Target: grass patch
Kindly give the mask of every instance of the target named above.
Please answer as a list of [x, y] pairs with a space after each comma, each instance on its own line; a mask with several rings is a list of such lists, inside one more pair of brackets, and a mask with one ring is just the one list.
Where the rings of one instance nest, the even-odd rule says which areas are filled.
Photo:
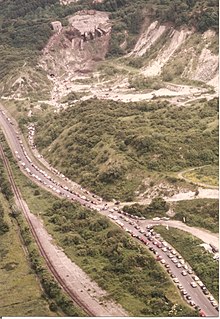
[[32, 270], [26, 254], [22, 245], [18, 227], [15, 221], [9, 217], [10, 210], [8, 203], [4, 198], [2, 194], [0, 194], [0, 202], [3, 206], [5, 211], [5, 220], [9, 226], [9, 231], [3, 235], [0, 235], [0, 278], [1, 283], [0, 288], [0, 312], [1, 316], [29, 316], [27, 317], [36, 316], [57, 316], [58, 313], [51, 311], [48, 303], [43, 296], [43, 292], [38, 280], [33, 270]]
[[203, 242], [192, 235], [180, 230], [172, 228], [169, 228], [169, 232], [164, 226], [158, 226], [154, 229], [159, 232], [163, 238], [175, 248], [183, 257], [190, 265], [197, 275], [207, 287], [214, 297], [218, 300], [219, 296], [219, 265], [217, 261], [213, 259], [213, 255], [205, 250], [204, 248], [199, 246]]
[[197, 183], [202, 183], [213, 186], [218, 186], [219, 178], [219, 171], [218, 166], [206, 166], [201, 168], [195, 169], [192, 171], [186, 172], [184, 175], [185, 178], [190, 179], [192, 182]]
[[219, 203], [218, 199], [195, 199], [191, 200], [180, 201], [176, 202], [173, 208], [176, 214], [175, 214], [174, 218], [182, 221], [184, 217], [186, 224], [190, 226], [200, 227], [208, 230], [212, 232], [218, 233], [219, 229]]

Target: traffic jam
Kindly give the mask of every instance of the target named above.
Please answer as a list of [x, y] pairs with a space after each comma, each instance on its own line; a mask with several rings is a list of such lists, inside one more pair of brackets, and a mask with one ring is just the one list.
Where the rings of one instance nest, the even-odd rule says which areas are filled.
[[[136, 221], [132, 220], [133, 218], [137, 219], [137, 217], [129, 214], [126, 212], [115, 209], [121, 215], [117, 216], [112, 213], [108, 215], [110, 218], [127, 232], [131, 234], [131, 236], [135, 238], [147, 247], [155, 256], [155, 260], [162, 264], [171, 278], [176, 285], [182, 295], [183, 298], [187, 301], [189, 305], [198, 310], [199, 310], [201, 315], [205, 317], [205, 313], [197, 303], [195, 302], [190, 294], [184, 286], [189, 285], [193, 288], [198, 289], [205, 295], [207, 296], [212, 306], [218, 311], [219, 311], [218, 305], [216, 301], [202, 282], [194, 273], [190, 266], [185, 262], [181, 255], [162, 238], [160, 234], [155, 232], [153, 228], [156, 225], [148, 225], [145, 230], [140, 228]], [[181, 275], [181, 276], [188, 279], [184, 284], [184, 285], [180, 283], [180, 279], [175, 275], [177, 269]], [[134, 226], [135, 230], [129, 228], [128, 225]], [[132, 216], [132, 219], [128, 218]]]
[[[20, 152], [19, 147], [14, 152], [22, 169], [37, 182], [42, 184], [58, 195], [74, 201], [77, 201], [84, 206], [98, 211], [107, 216], [119, 226], [137, 240], [147, 247], [155, 257], [155, 260], [164, 267], [172, 280], [176, 285], [182, 296], [190, 306], [198, 310], [201, 316], [206, 316], [205, 310], [201, 308], [201, 294], [205, 295], [214, 309], [219, 312], [218, 305], [216, 301], [202, 282], [194, 273], [190, 266], [186, 263], [180, 254], [165, 241], [163, 239], [160, 234], [156, 233], [152, 227], [156, 225], [148, 225], [144, 230], [138, 225], [137, 219], [146, 219], [143, 217], [137, 217], [120, 210], [117, 206], [120, 202], [115, 202], [113, 207], [109, 207], [100, 197], [93, 194], [78, 185], [80, 192], [75, 191], [71, 187], [67, 187], [64, 183], [57, 181], [53, 178], [44, 170], [38, 167], [31, 159], [28, 155], [19, 134], [15, 131], [16, 138], [22, 151]], [[57, 170], [51, 167], [50, 169], [52, 173], [59, 177], [62, 181], [71, 183], [71, 181]], [[30, 126], [28, 131], [29, 133], [29, 141], [33, 148], [35, 147], [33, 141], [34, 131], [34, 127]], [[12, 121], [6, 116], [4, 110], [2, 113], [10, 124], [13, 125]], [[196, 294], [189, 291], [192, 290], [198, 290]], [[164, 220], [168, 220], [169, 218], [165, 216]], [[192, 293], [195, 296], [192, 299]]]

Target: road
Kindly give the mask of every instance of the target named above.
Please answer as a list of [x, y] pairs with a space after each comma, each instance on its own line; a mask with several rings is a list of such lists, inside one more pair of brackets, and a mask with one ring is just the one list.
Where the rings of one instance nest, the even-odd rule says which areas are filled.
[[[113, 300], [109, 299], [107, 292], [103, 290], [92, 280], [88, 276], [83, 270], [67, 257], [63, 250], [56, 245], [50, 235], [46, 230], [42, 221], [38, 217], [31, 213], [25, 201], [24, 201], [18, 188], [14, 181], [10, 166], [7, 160], [0, 144], [0, 155], [2, 158], [7, 171], [17, 206], [21, 209], [28, 223], [33, 236], [38, 246], [42, 256], [43, 256], [49, 269], [52, 273], [58, 282], [71, 298], [75, 302], [82, 308], [83, 308], [88, 315], [101, 317], [110, 316], [129, 316], [118, 303], [117, 305]], [[104, 301], [103, 297], [107, 297]]]
[[213, 245], [219, 249], [219, 238], [218, 234], [213, 234], [198, 228], [194, 227], [187, 226], [187, 225], [180, 221], [173, 220], [165, 221], [159, 220], [161, 221], [146, 220], [144, 221], [139, 221], [139, 225], [141, 225], [141, 227], [145, 227], [149, 224], [156, 225], [161, 225], [170, 227], [177, 228], [192, 234], [197, 237], [201, 239], [204, 242], [208, 244], [212, 244]]
[[[66, 198], [70, 200], [79, 202], [82, 205], [91, 208], [112, 219], [111, 214], [117, 218], [112, 220], [115, 222], [125, 230], [130, 233], [140, 236], [143, 236], [139, 231], [135, 229], [136, 224], [130, 224], [133, 223], [129, 220], [123, 222], [123, 226], [118, 223], [119, 219], [121, 218], [121, 214], [116, 211], [112, 207], [108, 207], [108, 203], [93, 194], [82, 189], [80, 190], [85, 194], [82, 195], [74, 190], [65, 186], [67, 180], [65, 176], [60, 176], [61, 183], [54, 179], [52, 173], [48, 174], [47, 171], [42, 169], [32, 161], [29, 149], [25, 147], [15, 128], [15, 125], [11, 119], [7, 117], [6, 113], [1, 111], [0, 114], [0, 124], [15, 158], [17, 159], [20, 167], [25, 172], [27, 176], [35, 181], [39, 186], [46, 188], [59, 196]], [[218, 316], [218, 312], [212, 305], [206, 296], [202, 292], [200, 288], [192, 288], [190, 284], [193, 280], [190, 274], [183, 276], [180, 269], [175, 266], [169, 257], [159, 248], [155, 247], [155, 248], [169, 266], [178, 279], [180, 283], [187, 291], [191, 295], [192, 299], [200, 308], [204, 310], [207, 316]]]
[[[194, 170], [196, 170], [207, 166], [211, 166], [209, 165], [204, 165], [202, 166], [196, 167], [185, 170], [178, 173], [178, 178], [183, 179], [188, 182], [192, 182], [192, 180], [189, 180], [191, 179], [185, 177], [184, 174], [188, 173], [186, 172], [190, 172]], [[205, 183], [197, 182], [193, 182], [193, 184], [203, 187], [209, 188], [212, 189], [219, 189], [219, 187], [217, 186], [210, 185]]]

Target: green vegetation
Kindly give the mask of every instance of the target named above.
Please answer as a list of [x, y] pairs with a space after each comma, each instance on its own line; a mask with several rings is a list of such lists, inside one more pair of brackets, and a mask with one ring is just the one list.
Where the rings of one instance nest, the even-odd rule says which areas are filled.
[[[64, 249], [68, 256], [90, 275], [102, 288], [106, 289], [110, 297], [114, 299], [119, 303], [131, 314], [135, 316], [168, 316], [172, 314], [174, 316], [197, 316], [196, 312], [188, 307], [182, 300], [177, 289], [170, 280], [164, 269], [155, 261], [153, 257], [144, 247], [137, 243], [106, 218], [77, 204], [71, 203], [65, 200], [59, 200], [47, 192], [41, 189], [30, 181], [20, 172], [12, 159], [10, 152], [7, 149], [7, 155], [10, 159], [16, 180], [28, 205], [33, 213], [38, 214], [43, 218], [46, 227], [58, 244]], [[36, 261], [36, 268], [41, 274], [41, 269]], [[174, 304], [177, 304], [176, 309], [173, 309]], [[38, 190], [37, 196], [35, 191]]]
[[126, 37], [128, 44], [127, 49], [133, 47], [144, 21], [147, 17], [150, 19], [158, 20], [163, 23], [167, 22], [172, 23], [176, 28], [186, 24], [189, 27], [194, 27], [199, 32], [203, 32], [211, 28], [218, 32], [218, 0], [207, 1], [209, 0], [203, 1], [176, 0], [175, 2], [171, 0], [141, 0], [137, 1], [129, 0], [108, 0], [93, 6], [97, 9], [112, 12], [111, 18], [118, 23], [113, 25], [112, 36], [110, 47], [109, 56], [119, 56], [124, 54], [125, 52], [120, 45], [125, 41], [125, 30], [129, 36]]
[[43, 296], [41, 287], [36, 279], [36, 276], [31, 267], [23, 246], [19, 233], [19, 229], [16, 222], [11, 216], [10, 207], [11, 205], [12, 195], [3, 166], [1, 159], [0, 162], [0, 178], [1, 182], [0, 193], [0, 276], [1, 280], [0, 293], [0, 316], [55, 316], [59, 314], [56, 310], [56, 312], [49, 310], [49, 306], [47, 298]]
[[159, 197], [155, 197], [148, 206], [144, 206], [139, 204], [135, 204], [130, 206], [124, 206], [123, 209], [124, 211], [129, 213], [130, 214], [141, 217], [146, 217], [144, 218], [150, 219], [157, 216], [160, 217], [166, 216], [166, 212], [169, 210], [169, 206], [163, 198]]
[[198, 168], [191, 171], [185, 173], [183, 176], [188, 179], [195, 183], [201, 183], [213, 186], [218, 186], [219, 178], [219, 171], [218, 166], [206, 166], [204, 167]]
[[163, 238], [175, 248], [183, 257], [189, 264], [198, 276], [217, 300], [219, 295], [219, 265], [217, 261], [213, 259], [213, 255], [205, 250], [204, 248], [199, 246], [202, 242], [202, 241], [187, 233], [183, 231], [177, 229], [171, 228], [168, 230], [161, 226], [158, 226], [154, 229], [159, 232]]
[[37, 122], [36, 135], [36, 143], [41, 152], [50, 162], [67, 176], [99, 194], [107, 199], [115, 198], [124, 201], [134, 200], [134, 192], [149, 172], [176, 172], [188, 167], [218, 164], [218, 130], [216, 126], [212, 131], [206, 131], [210, 123], [217, 119], [218, 109], [218, 99], [196, 103], [192, 106], [176, 108], [165, 101], [158, 101], [131, 103], [126, 103], [110, 101], [101, 101], [93, 99], [76, 104], [72, 107], [58, 114], [48, 114]]
[[21, 214], [15, 213], [15, 217], [18, 224], [20, 232], [28, 252], [32, 269], [35, 271], [39, 279], [44, 290], [44, 298], [48, 300], [50, 311], [62, 311], [65, 315], [70, 316], [79, 317], [86, 316], [83, 310], [81, 310], [78, 306], [74, 304], [70, 298], [65, 294], [58, 284], [54, 279], [54, 278], [49, 272], [42, 257], [39, 252], [33, 239], [30, 231], [28, 225]]
[[176, 213], [174, 218], [178, 220], [183, 220], [183, 216], [184, 217], [187, 225], [192, 226], [199, 227], [210, 230], [210, 231], [218, 233], [219, 229], [218, 223], [219, 221], [219, 201], [216, 199], [195, 199], [193, 200], [189, 200], [176, 202], [173, 208]]

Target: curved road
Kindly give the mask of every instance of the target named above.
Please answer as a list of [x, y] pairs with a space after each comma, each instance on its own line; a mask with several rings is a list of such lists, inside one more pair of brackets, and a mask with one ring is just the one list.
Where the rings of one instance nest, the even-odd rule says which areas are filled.
[[207, 166], [211, 166], [209, 165], [204, 165], [202, 166], [196, 167], [185, 170], [178, 173], [178, 178], [180, 178], [186, 181], [187, 182], [192, 183], [199, 186], [207, 188], [215, 189], [219, 189], [219, 187], [217, 186], [215, 186], [203, 183], [197, 182], [191, 182], [193, 181], [189, 179], [182, 175], [188, 172], [202, 168]]
[[[14, 127], [12, 120], [8, 118], [5, 112], [1, 110], [0, 115], [0, 126], [1, 126], [12, 151], [19, 163], [20, 168], [27, 174], [29, 178], [34, 179], [35, 182], [41, 186], [45, 187], [57, 195], [61, 196], [73, 201], [77, 201], [82, 205], [98, 211], [104, 215], [110, 217], [113, 212], [117, 219], [113, 221], [127, 231], [136, 232], [135, 226], [129, 223], [129, 221], [122, 224], [121, 226], [118, 221], [121, 216], [119, 212], [115, 211], [118, 208], [109, 208], [107, 203], [93, 194], [86, 191], [85, 192], [88, 196], [83, 195], [65, 186], [65, 176], [62, 177], [63, 183], [58, 182], [44, 170], [40, 169], [31, 159], [29, 150], [25, 148]], [[182, 276], [180, 268], [174, 268], [171, 260], [161, 250], [160, 253], [164, 258], [171, 269], [175, 270], [175, 274], [181, 284], [190, 294], [198, 306], [204, 310], [207, 316], [218, 316], [218, 312], [211, 304], [207, 297], [201, 292], [200, 288], [196, 289], [192, 288], [189, 283], [193, 281], [192, 276], [188, 274], [186, 277]]]

